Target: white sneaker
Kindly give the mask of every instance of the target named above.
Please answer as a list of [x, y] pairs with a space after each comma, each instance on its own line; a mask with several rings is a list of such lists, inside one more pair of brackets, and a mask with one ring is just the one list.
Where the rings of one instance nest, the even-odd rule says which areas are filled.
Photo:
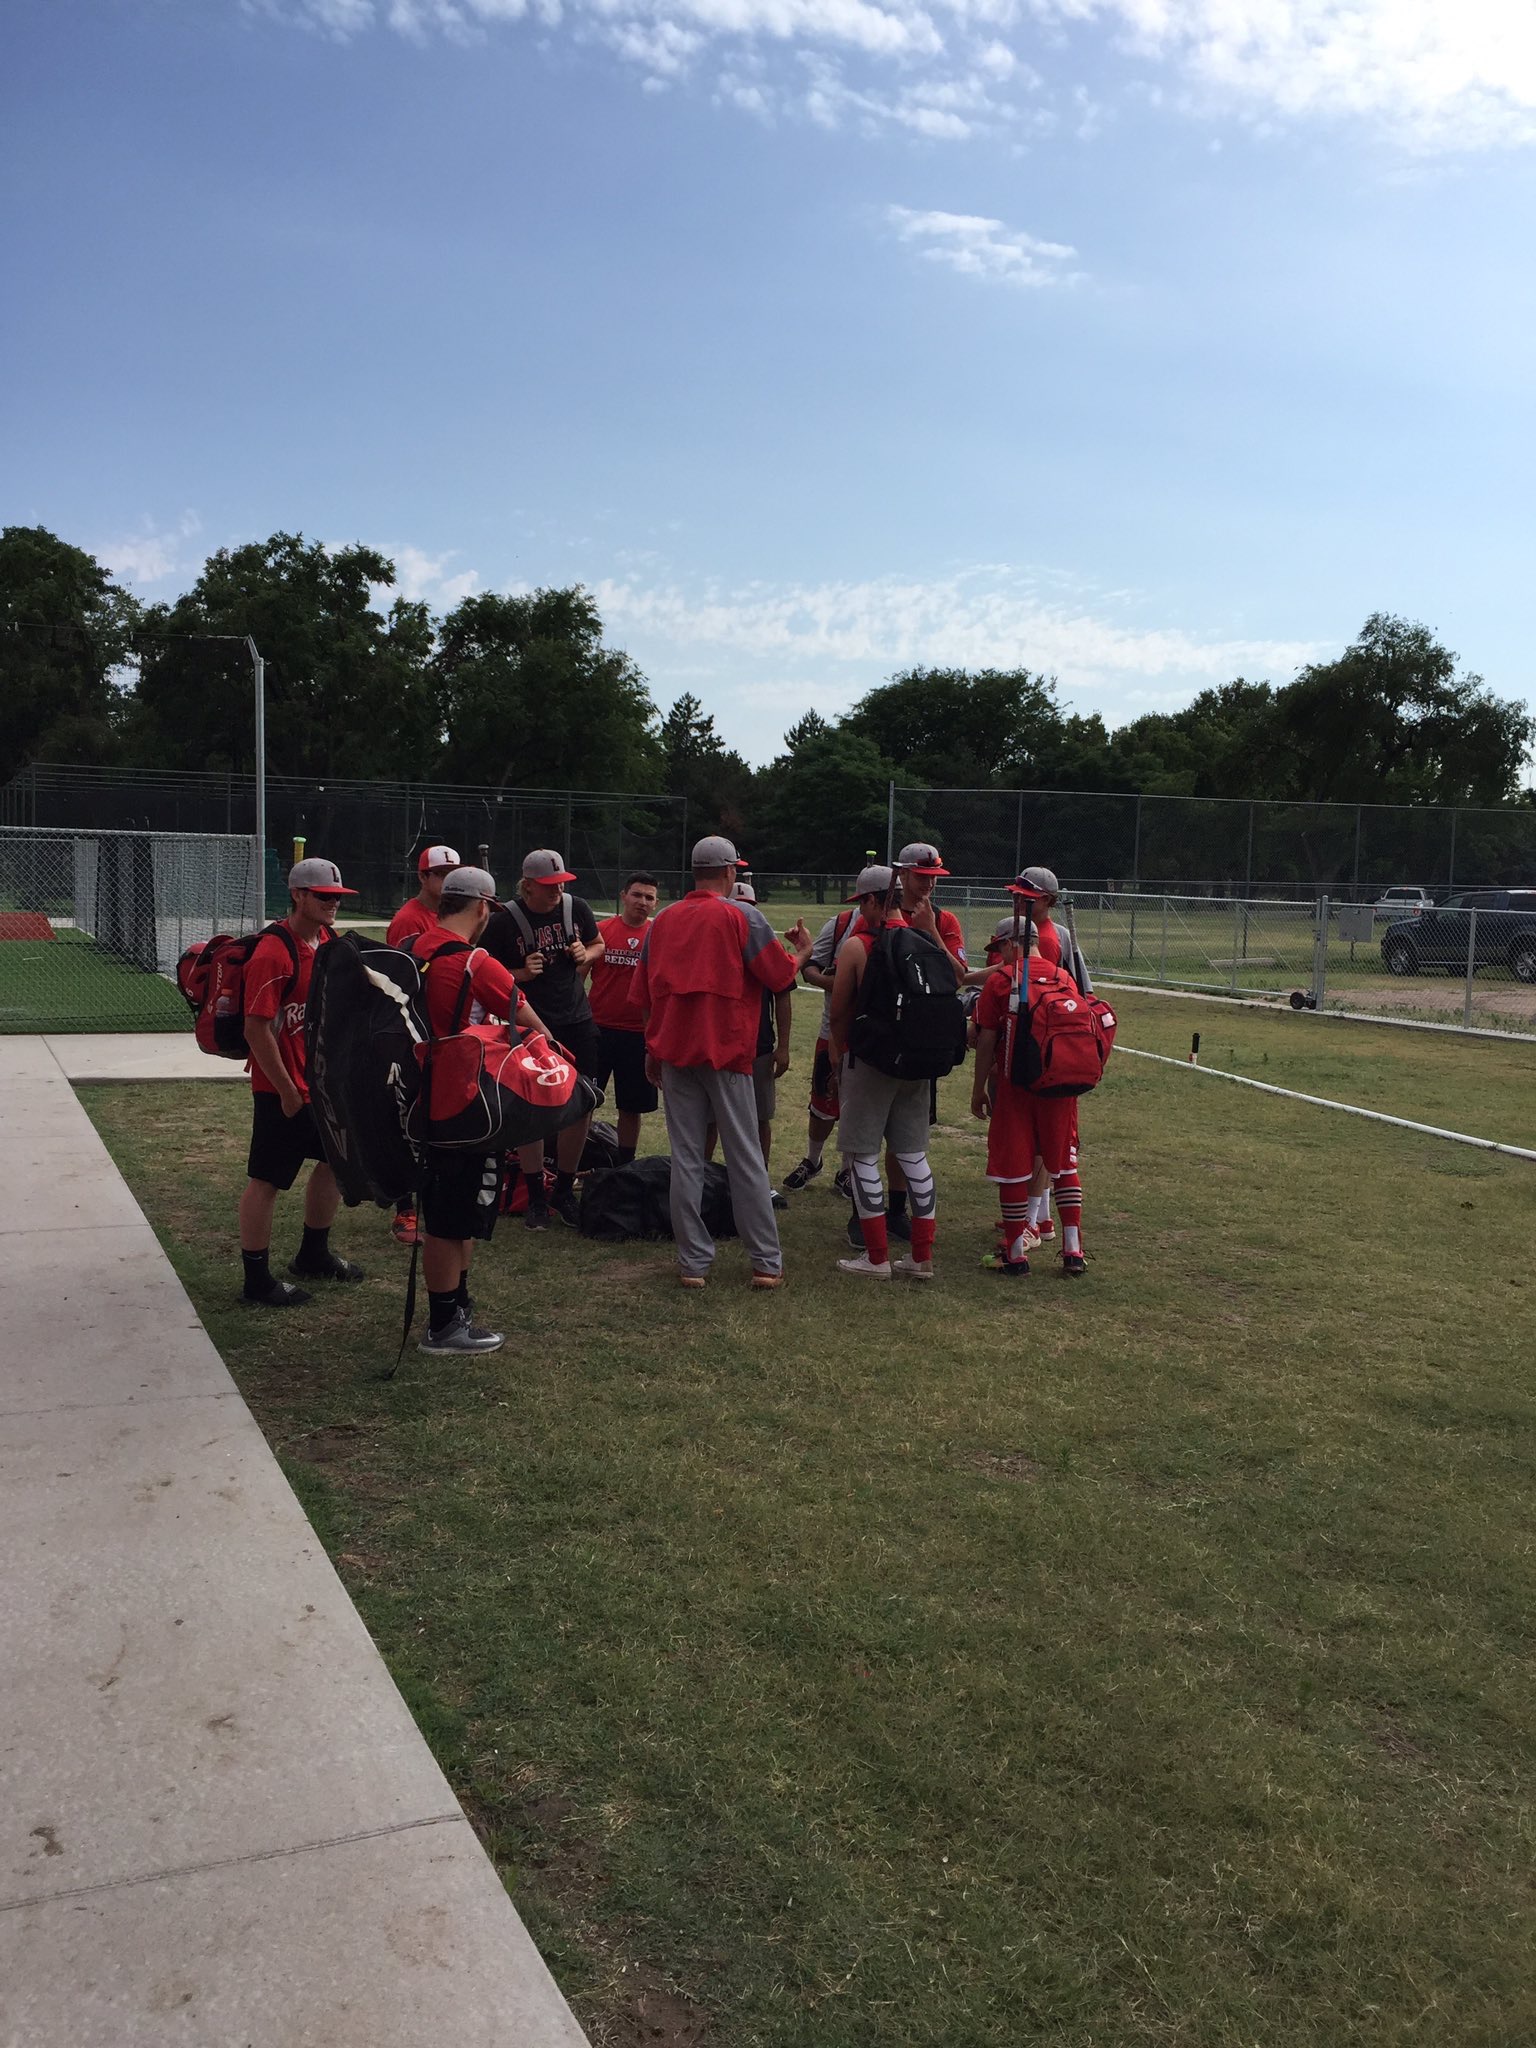
[[890, 1281], [892, 1270], [889, 1261], [877, 1264], [872, 1262], [866, 1251], [856, 1257], [837, 1260], [838, 1270], [847, 1274], [872, 1278], [882, 1281]]
[[909, 1253], [894, 1262], [891, 1269], [896, 1276], [922, 1281], [931, 1281], [934, 1276], [934, 1269], [932, 1260], [919, 1261]]

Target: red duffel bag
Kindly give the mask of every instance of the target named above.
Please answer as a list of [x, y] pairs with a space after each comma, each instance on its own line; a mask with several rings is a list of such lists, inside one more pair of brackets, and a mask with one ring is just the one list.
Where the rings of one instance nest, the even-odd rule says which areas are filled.
[[435, 1148], [485, 1153], [510, 1150], [547, 1137], [588, 1115], [603, 1099], [601, 1090], [579, 1073], [569, 1055], [540, 1032], [523, 1033], [504, 1025], [482, 1024], [416, 1047], [424, 1082], [413, 1111], [413, 1137]]

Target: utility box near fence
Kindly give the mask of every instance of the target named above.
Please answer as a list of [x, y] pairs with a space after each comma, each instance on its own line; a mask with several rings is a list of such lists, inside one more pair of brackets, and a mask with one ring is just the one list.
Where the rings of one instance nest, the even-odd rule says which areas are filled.
[[1337, 929], [1339, 940], [1351, 943], [1371, 941], [1374, 936], [1375, 910], [1372, 904], [1344, 904], [1337, 907]]

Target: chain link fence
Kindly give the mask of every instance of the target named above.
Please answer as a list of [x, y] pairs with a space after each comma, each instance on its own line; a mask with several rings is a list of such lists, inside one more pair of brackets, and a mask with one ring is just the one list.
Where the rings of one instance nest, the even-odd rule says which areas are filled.
[[1253, 801], [1133, 794], [916, 788], [891, 785], [888, 795], [890, 852], [912, 837], [933, 839], [956, 876], [1011, 877], [1027, 864], [1044, 863], [1075, 890], [1164, 889], [1184, 894], [1313, 900], [1325, 892], [1334, 901], [1371, 901], [1386, 887], [1416, 885], [1439, 897], [1466, 886], [1536, 887], [1536, 804], [1487, 809]]
[[[527, 850], [548, 845], [560, 850], [593, 900], [611, 895], [634, 868], [675, 871], [687, 860], [688, 805], [683, 798], [588, 791], [551, 791], [380, 781], [320, 781], [269, 775], [266, 786], [268, 852], [264, 903], [269, 914], [282, 915], [287, 909], [286, 881], [295, 839], [304, 838], [307, 851], [335, 861], [358, 894], [358, 914], [387, 916], [417, 888], [416, 856], [431, 843], [449, 843], [470, 863], [482, 860], [509, 887]], [[129, 770], [32, 763], [0, 793], [0, 820], [10, 826], [237, 834], [255, 831], [255, 778], [235, 774]]]
[[0, 826], [0, 1033], [185, 1029], [191, 1016], [170, 978], [183, 949], [218, 932], [244, 930], [260, 918], [253, 837], [109, 831], [89, 833]]

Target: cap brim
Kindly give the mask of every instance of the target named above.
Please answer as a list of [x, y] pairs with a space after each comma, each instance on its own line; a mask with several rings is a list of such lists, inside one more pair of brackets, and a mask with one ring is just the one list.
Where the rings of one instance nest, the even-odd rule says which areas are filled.
[[942, 865], [910, 864], [906, 867], [897, 871], [924, 875], [941, 876], [949, 875], [950, 871]]
[[359, 892], [353, 889], [340, 886], [326, 885], [322, 886], [310, 885], [297, 885], [310, 893], [330, 897], [356, 896]]
[[566, 871], [561, 871], [553, 874], [537, 875], [523, 875], [522, 880], [537, 883], [550, 884], [574, 882], [578, 877], [573, 873]]
[[1031, 886], [1022, 886], [1016, 883], [1006, 884], [1007, 892], [1023, 900], [1040, 901], [1051, 892]]

